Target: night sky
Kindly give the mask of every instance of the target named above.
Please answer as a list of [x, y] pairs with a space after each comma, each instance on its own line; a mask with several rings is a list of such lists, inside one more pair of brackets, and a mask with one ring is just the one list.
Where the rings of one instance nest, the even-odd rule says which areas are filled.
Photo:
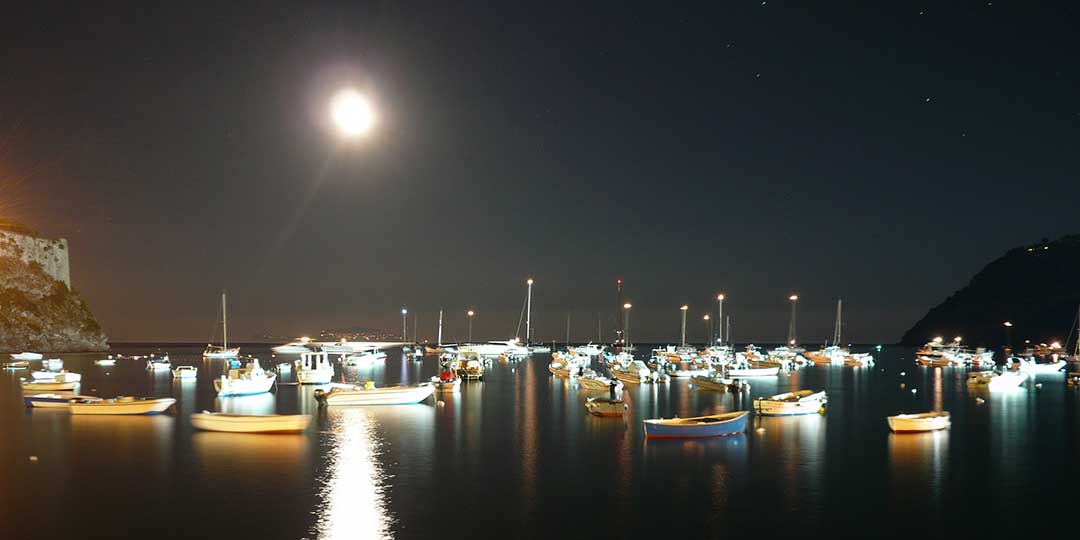
[[[782, 340], [787, 332], [788, 295], [800, 294], [799, 336], [810, 344], [830, 336], [836, 297], [844, 298], [848, 338], [857, 342], [889, 342], [1008, 247], [1079, 231], [1080, 75], [1077, 5], [1018, 2], [783, 2], [773, 0], [676, 6], [617, 3], [342, 3], [105, 4], [6, 8], [0, 26], [0, 213], [71, 243], [73, 280], [113, 340], [206, 340], [213, 329], [221, 289], [229, 290], [232, 336], [297, 335], [335, 326], [400, 327], [400, 307], [420, 313], [420, 338], [432, 339], [437, 308], [446, 308], [447, 338], [462, 338], [465, 309], [476, 308], [475, 338], [507, 338], [515, 331], [529, 275], [535, 277], [536, 337], [561, 340], [569, 310], [576, 340], [595, 338], [598, 312], [613, 326], [616, 277], [625, 279], [635, 339], [677, 340], [680, 304], [690, 304], [690, 335], [701, 339], [703, 310], [714, 311], [717, 291], [725, 292], [736, 340]], [[378, 114], [377, 129], [361, 140], [344, 140], [329, 124], [328, 101], [337, 90], [351, 85], [369, 96]]]

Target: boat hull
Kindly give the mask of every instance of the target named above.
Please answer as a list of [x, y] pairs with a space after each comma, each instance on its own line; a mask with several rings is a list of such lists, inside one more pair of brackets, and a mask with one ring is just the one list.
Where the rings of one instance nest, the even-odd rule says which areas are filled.
[[251, 395], [269, 392], [275, 381], [276, 376], [271, 375], [261, 379], [225, 379], [219, 378], [214, 381], [214, 385], [219, 397]]
[[81, 415], [151, 415], [163, 413], [177, 401], [172, 398], [161, 398], [157, 399], [121, 401], [105, 400], [86, 403], [72, 402], [70, 406], [72, 414]]
[[334, 372], [331, 370], [297, 370], [296, 374], [298, 381], [302, 384], [327, 384], [331, 382]]
[[23, 390], [38, 391], [70, 391], [80, 384], [76, 381], [71, 381], [69, 382], [39, 382], [23, 383]]
[[754, 401], [754, 409], [757, 414], [765, 416], [795, 416], [816, 414], [820, 412], [827, 402], [825, 392], [819, 392], [814, 394], [809, 394], [797, 400], [785, 400], [784, 398], [792, 394], [782, 394], [768, 398], [759, 398]]
[[334, 388], [329, 393], [317, 389], [315, 396], [318, 401], [328, 406], [354, 406], [415, 404], [424, 401], [435, 392], [435, 386], [428, 384], [414, 387], [404, 386], [364, 389], [359, 388], [349, 389]]
[[307, 415], [238, 415], [202, 412], [190, 415], [192, 426], [200, 430], [221, 432], [240, 433], [278, 434], [298, 433], [306, 430], [311, 420], [311, 416]]
[[[739, 411], [741, 412], [714, 416], [672, 420], [650, 419], [644, 420], [645, 432], [646, 439], [708, 438], [737, 435], [745, 432], [749, 411]], [[694, 422], [706, 418], [712, 418], [717, 420], [709, 422]]]
[[949, 414], [947, 413], [928, 413], [912, 415], [900, 415], [888, 417], [887, 421], [890, 428], [893, 432], [900, 433], [910, 433], [942, 430], [951, 426]]

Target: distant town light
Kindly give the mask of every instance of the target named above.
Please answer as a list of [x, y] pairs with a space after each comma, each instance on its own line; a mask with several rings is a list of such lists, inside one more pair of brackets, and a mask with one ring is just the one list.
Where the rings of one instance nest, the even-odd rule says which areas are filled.
[[631, 309], [632, 307], [633, 306], [629, 303], [625, 303], [623, 306], [624, 309]]
[[529, 285], [532, 285], [534, 282], [535, 281], [531, 278], [530, 277], [527, 281], [528, 286]]
[[710, 319], [710, 316], [708, 315], [704, 315], [703, 319], [706, 320], [706, 321]]
[[688, 305], [685, 305], [681, 306], [680, 310], [684, 311], [688, 310]]
[[796, 295], [791, 295], [789, 298], [789, 300], [793, 301], [797, 301], [798, 300], [798, 296]]
[[1012, 327], [1014, 325], [1011, 322], [1007, 321], [1005, 321], [1004, 324], [1004, 326], [1008, 327]]
[[720, 301], [724, 300], [725, 298], [724, 294], [720, 294], [717, 296], [717, 300]]

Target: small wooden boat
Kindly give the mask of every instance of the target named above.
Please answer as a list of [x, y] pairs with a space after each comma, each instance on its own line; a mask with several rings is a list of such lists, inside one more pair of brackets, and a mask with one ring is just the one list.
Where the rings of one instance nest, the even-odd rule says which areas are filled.
[[311, 415], [254, 415], [232, 414], [204, 411], [190, 415], [192, 426], [199, 430], [240, 433], [282, 434], [303, 432], [311, 422]]
[[616, 391], [623, 389], [623, 382], [615, 378], [605, 378], [589, 368], [584, 374], [577, 377], [576, 379], [580, 386], [587, 390], [611, 390], [612, 383], [614, 382]]
[[73, 391], [79, 384], [79, 382], [72, 381], [68, 382], [44, 381], [34, 381], [36, 382], [23, 381], [22, 388], [26, 391]]
[[741, 434], [746, 428], [749, 411], [738, 411], [729, 413], [688, 418], [658, 419], [644, 419], [645, 435], [646, 439], [695, 438], [717, 437]]
[[45, 382], [49, 381], [56, 382], [81, 382], [81, 374], [67, 371], [35, 371], [30, 374], [34, 382]]
[[196, 366], [184, 365], [182, 366], [178, 366], [174, 369], [172, 369], [172, 374], [175, 379], [189, 379], [193, 380], [197, 378], [198, 370]]
[[571, 375], [570, 367], [564, 362], [558, 360], [554, 360], [549, 363], [548, 368], [549, 372], [559, 377], [565, 378], [569, 378]]
[[72, 400], [76, 399], [89, 401], [96, 400], [100, 400], [101, 398], [90, 396], [84, 396], [72, 394], [64, 394], [49, 393], [45, 394], [37, 394], [24, 397], [24, 403], [27, 408], [69, 408]]
[[894, 432], [921, 432], [939, 430], [950, 427], [950, 414], [946, 411], [933, 412], [914, 414], [904, 414], [893, 416], [889, 416], [887, 419], [890, 429]]
[[997, 391], [1013, 389], [1018, 387], [1028, 377], [1026, 373], [1010, 372], [1000, 373], [993, 371], [978, 371], [968, 373], [966, 381], [966, 386], [977, 388], [985, 388], [991, 391]]
[[321, 405], [353, 406], [374, 405], [390, 405], [413, 404], [423, 401], [432, 395], [435, 390], [435, 386], [431, 384], [424, 384], [416, 386], [394, 386], [377, 388], [369, 381], [362, 386], [334, 384], [329, 392], [316, 388], [314, 396]]
[[25, 369], [29, 367], [29, 361], [12, 361], [10, 362], [4, 362], [4, 369]]
[[801, 390], [772, 396], [768, 398], [759, 398], [754, 400], [754, 408], [758, 414], [768, 416], [785, 416], [815, 414], [822, 410], [827, 400], [825, 391], [815, 392], [811, 390]]
[[176, 400], [172, 398], [138, 398], [127, 396], [122, 396], [113, 399], [79, 400], [72, 400], [70, 406], [72, 414], [81, 415], [150, 415], [162, 413], [174, 404]]
[[588, 398], [585, 405], [586, 410], [593, 416], [602, 417], [622, 417], [626, 412], [628, 407], [624, 401], [620, 399], [612, 399], [608, 397], [595, 397], [593, 398]]
[[11, 360], [16, 361], [27, 361], [42, 360], [43, 357], [42, 354], [29, 352], [23, 352], [19, 353], [10, 354]]

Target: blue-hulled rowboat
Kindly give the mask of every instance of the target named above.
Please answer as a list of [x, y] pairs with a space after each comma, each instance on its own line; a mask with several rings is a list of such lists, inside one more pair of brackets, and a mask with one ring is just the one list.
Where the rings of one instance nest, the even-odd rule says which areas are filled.
[[645, 435], [646, 439], [684, 438], [700, 438], [717, 437], [741, 434], [746, 430], [749, 411], [738, 411], [722, 414], [687, 418], [659, 419], [644, 419]]

